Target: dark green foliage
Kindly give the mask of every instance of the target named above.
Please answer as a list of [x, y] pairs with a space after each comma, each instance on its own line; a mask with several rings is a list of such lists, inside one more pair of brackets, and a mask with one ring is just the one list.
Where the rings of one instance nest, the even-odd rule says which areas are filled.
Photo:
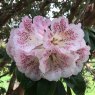
[[69, 87], [73, 90], [76, 95], [85, 95], [86, 85], [85, 81], [84, 80], [84, 79], [81, 74], [79, 74], [75, 76], [71, 76], [70, 78], [64, 79], [64, 80]]
[[14, 71], [16, 67], [16, 65], [14, 61], [12, 63], [11, 61], [11, 66], [8, 67], [10, 67], [9, 70], [9, 71], [11, 75]]
[[85, 37], [84, 37], [86, 42], [87, 42], [88, 45], [90, 45], [92, 51], [95, 50], [95, 29], [93, 28], [86, 28], [85, 30], [84, 28]]
[[55, 90], [56, 88], [57, 82], [52, 81], [52, 82], [49, 81], [44, 79], [40, 79], [42, 80], [38, 81], [37, 86], [37, 95], [54, 95]]
[[0, 95], [4, 94], [6, 91], [6, 89], [2, 87], [0, 87]]
[[0, 47], [0, 59], [4, 60], [8, 61], [7, 62], [11, 60], [11, 58], [7, 55], [6, 50], [4, 47]]
[[60, 81], [58, 81], [56, 87], [56, 89], [54, 95], [66, 95], [67, 91], [66, 93], [65, 88], [62, 82]]
[[38, 82], [36, 82], [32, 85], [33, 86], [28, 89], [25, 89], [25, 95], [66, 95], [66, 93], [65, 89], [63, 85], [60, 81], [56, 82], [53, 81], [51, 82], [47, 80], [43, 79], [39, 80]]

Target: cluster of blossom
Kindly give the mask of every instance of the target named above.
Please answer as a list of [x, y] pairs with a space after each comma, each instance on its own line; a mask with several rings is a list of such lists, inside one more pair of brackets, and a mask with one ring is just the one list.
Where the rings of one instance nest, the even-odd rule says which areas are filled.
[[11, 34], [10, 32], [10, 37], [8, 41], [6, 49], [8, 54], [16, 63], [16, 65], [19, 71], [23, 73], [29, 78], [32, 80], [36, 81], [41, 79], [42, 78], [46, 79], [50, 81], [56, 81], [60, 79], [62, 77], [66, 78], [72, 76], [72, 75], [76, 75], [81, 71], [84, 64], [88, 59], [90, 54], [90, 47], [86, 45], [86, 43], [84, 39], [84, 33], [82, 29], [81, 28], [81, 24], [69, 24], [68, 19], [64, 17], [54, 18], [55, 19], [51, 21], [50, 19], [45, 18], [41, 16], [37, 16], [32, 19], [27, 16], [24, 16], [18, 28], [12, 29]]

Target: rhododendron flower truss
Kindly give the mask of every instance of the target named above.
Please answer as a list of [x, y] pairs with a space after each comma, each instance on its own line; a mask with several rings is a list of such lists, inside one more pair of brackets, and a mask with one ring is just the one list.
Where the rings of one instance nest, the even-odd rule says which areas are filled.
[[60, 79], [62, 77], [66, 78], [71, 76], [72, 75], [76, 75], [81, 71], [84, 64], [83, 63], [87, 61], [89, 57], [90, 53], [90, 47], [86, 45], [86, 43], [84, 39], [84, 33], [82, 29], [81, 30], [81, 25], [80, 23], [75, 25], [76, 24], [69, 24], [68, 19], [62, 16], [63, 17], [56, 18], [53, 20], [48, 19], [41, 16], [37, 16], [32, 19], [27, 16], [26, 16], [24, 17], [23, 17], [21, 22], [18, 28], [12, 29], [11, 34], [10, 32], [10, 37], [8, 41], [6, 49], [8, 54], [16, 63], [17, 68], [29, 78], [32, 80], [36, 81], [42, 79], [40, 78], [44, 78], [50, 81], [56, 81]]

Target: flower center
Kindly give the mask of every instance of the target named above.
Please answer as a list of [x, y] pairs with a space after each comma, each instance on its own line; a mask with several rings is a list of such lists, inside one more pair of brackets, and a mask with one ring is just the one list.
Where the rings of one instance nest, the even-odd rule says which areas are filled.
[[51, 41], [52, 44], [57, 45], [59, 44], [59, 42], [63, 41], [62, 37], [58, 35], [54, 35], [54, 36]]
[[57, 55], [58, 54], [54, 53], [49, 56], [49, 57], [52, 62], [56, 62], [57, 58]]

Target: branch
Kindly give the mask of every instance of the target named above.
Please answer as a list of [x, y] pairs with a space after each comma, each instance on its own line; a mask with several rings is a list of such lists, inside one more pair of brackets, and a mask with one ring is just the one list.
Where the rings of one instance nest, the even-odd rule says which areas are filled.
[[91, 3], [87, 6], [87, 7], [85, 11], [86, 11], [82, 20], [81, 19], [81, 23], [84, 24], [82, 25], [87, 27], [90, 26], [95, 25], [95, 1]]
[[44, 9], [51, 3], [58, 3], [58, 0], [44, 0], [42, 3], [41, 8], [40, 6], [40, 11], [41, 15], [45, 16], [44, 15]]
[[85, 65], [87, 69], [94, 77], [95, 79], [95, 75], [90, 67], [90, 65], [89, 67], [86, 63]]
[[82, 11], [79, 15], [75, 21], [75, 23], [78, 23], [83, 20], [86, 10], [90, 2], [89, 0], [84, 7]]
[[5, 8], [2, 9], [2, 13], [0, 15], [1, 15], [0, 18], [0, 27], [2, 27], [14, 14], [23, 10], [25, 10], [25, 9], [28, 5], [29, 4], [33, 3], [35, 0], [29, 0], [31, 1], [27, 0], [21, 0], [19, 1], [14, 5], [9, 6], [11, 5], [9, 5], [7, 10], [4, 10]]
[[0, 2], [1, 2], [5, 0], [0, 0]]
[[0, 71], [7, 63], [7, 61], [4, 61], [0, 63]]
[[76, 14], [77, 11], [80, 4], [81, 4], [82, 0], [76, 0], [76, 1], [71, 8], [70, 12], [72, 13], [69, 15], [69, 22], [72, 22], [73, 19]]
[[70, 87], [67, 86], [67, 95], [72, 95]]
[[40, 11], [41, 15], [45, 16], [44, 15], [44, 10], [46, 6], [50, 4], [50, 0], [44, 0], [46, 1], [42, 2], [42, 4], [40, 8]]
[[24, 95], [24, 90], [21, 85], [21, 84], [13, 91], [12, 95]]
[[7, 72], [2, 75], [0, 77], [1, 78], [9, 74], [9, 72]]
[[62, 8], [60, 10], [57, 14], [58, 15], [54, 15], [54, 18], [58, 17], [61, 13], [62, 16], [65, 12], [65, 10], [64, 10], [67, 6], [68, 5], [67, 2], [63, 2], [62, 4]]
[[12, 77], [10, 81], [10, 82], [7, 93], [5, 94], [8, 95], [12, 95], [13, 91], [13, 88], [15, 83], [16, 77], [15, 72], [14, 72]]

